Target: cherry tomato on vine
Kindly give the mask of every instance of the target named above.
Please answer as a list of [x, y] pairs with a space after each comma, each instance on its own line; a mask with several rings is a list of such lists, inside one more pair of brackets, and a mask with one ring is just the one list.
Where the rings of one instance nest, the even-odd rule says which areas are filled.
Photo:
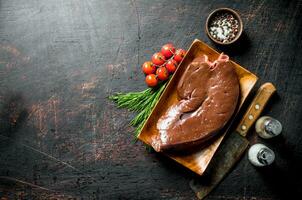
[[160, 67], [156, 70], [156, 74], [159, 80], [164, 81], [168, 79], [169, 78], [169, 74], [167, 69], [164, 67]]
[[147, 62], [143, 63], [142, 67], [142, 71], [147, 75], [150, 74], [154, 74], [156, 71], [156, 66], [154, 65], [153, 64], [151, 61], [145, 61]]
[[173, 56], [175, 52], [175, 48], [173, 44], [169, 43], [167, 45], [166, 43], [163, 47], [162, 45], [161, 52], [165, 57], [167, 59]]
[[158, 83], [158, 82], [157, 78], [155, 74], [150, 74], [146, 76], [145, 80], [146, 84], [150, 87], [153, 87], [157, 85]]
[[181, 63], [181, 61], [185, 55], [186, 53], [186, 51], [182, 49], [177, 49], [176, 51], [173, 59], [179, 63], [180, 61]]
[[165, 66], [167, 68], [168, 72], [172, 74], [173, 73], [174, 73], [178, 65], [177, 61], [176, 61], [172, 59], [168, 60]]
[[153, 54], [152, 59], [151, 59], [154, 64], [159, 66], [165, 63], [166, 60], [164, 56], [161, 52], [156, 52], [158, 53]]

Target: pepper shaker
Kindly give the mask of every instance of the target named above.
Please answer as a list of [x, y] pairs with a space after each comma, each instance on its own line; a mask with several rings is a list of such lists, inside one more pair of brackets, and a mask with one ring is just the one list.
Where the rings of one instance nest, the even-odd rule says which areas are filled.
[[271, 117], [267, 116], [262, 116], [264, 117], [259, 118], [256, 123], [255, 126], [256, 131], [260, 137], [265, 138], [263, 139], [268, 139], [274, 137], [278, 135], [282, 132], [282, 127], [281, 123], [277, 120]]
[[262, 167], [267, 166], [273, 163], [275, 159], [275, 155], [273, 151], [265, 145], [259, 143], [251, 146], [248, 152], [248, 159], [254, 166], [258, 167]]

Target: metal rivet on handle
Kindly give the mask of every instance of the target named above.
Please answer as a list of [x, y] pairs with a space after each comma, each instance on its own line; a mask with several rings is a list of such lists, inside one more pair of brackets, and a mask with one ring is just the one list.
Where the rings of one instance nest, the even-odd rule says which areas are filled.
[[256, 104], [255, 107], [256, 110], [260, 109], [260, 105], [258, 104]]
[[251, 114], [247, 117], [251, 120], [254, 118], [252, 114]]
[[246, 128], [246, 125], [242, 125], [241, 128], [242, 130], [246, 130], [247, 126]]

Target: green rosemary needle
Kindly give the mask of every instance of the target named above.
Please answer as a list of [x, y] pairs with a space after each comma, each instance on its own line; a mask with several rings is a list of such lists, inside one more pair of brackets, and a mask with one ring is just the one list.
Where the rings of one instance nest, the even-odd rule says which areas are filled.
[[167, 82], [163, 84], [162, 84], [155, 88], [149, 88], [140, 92], [118, 93], [111, 96], [109, 96], [109, 99], [113, 101], [117, 104], [118, 108], [125, 108], [131, 111], [134, 111], [139, 113], [131, 120], [130, 125], [136, 127], [135, 132], [135, 139], [138, 136], [145, 122], [149, 116], [152, 110], [156, 104], [165, 87]]

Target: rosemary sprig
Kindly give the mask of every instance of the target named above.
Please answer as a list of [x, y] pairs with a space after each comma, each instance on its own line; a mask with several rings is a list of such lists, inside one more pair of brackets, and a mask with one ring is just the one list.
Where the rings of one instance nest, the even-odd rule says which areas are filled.
[[109, 99], [115, 101], [113, 102], [117, 103], [118, 108], [127, 108], [128, 110], [138, 112], [138, 114], [131, 120], [130, 125], [136, 127], [135, 132], [135, 137], [136, 139], [138, 135], [143, 127], [144, 124], [151, 112], [163, 91], [165, 87], [167, 82], [163, 84], [162, 84], [155, 88], [149, 88], [145, 90], [140, 92], [118, 93], [109, 97]]

